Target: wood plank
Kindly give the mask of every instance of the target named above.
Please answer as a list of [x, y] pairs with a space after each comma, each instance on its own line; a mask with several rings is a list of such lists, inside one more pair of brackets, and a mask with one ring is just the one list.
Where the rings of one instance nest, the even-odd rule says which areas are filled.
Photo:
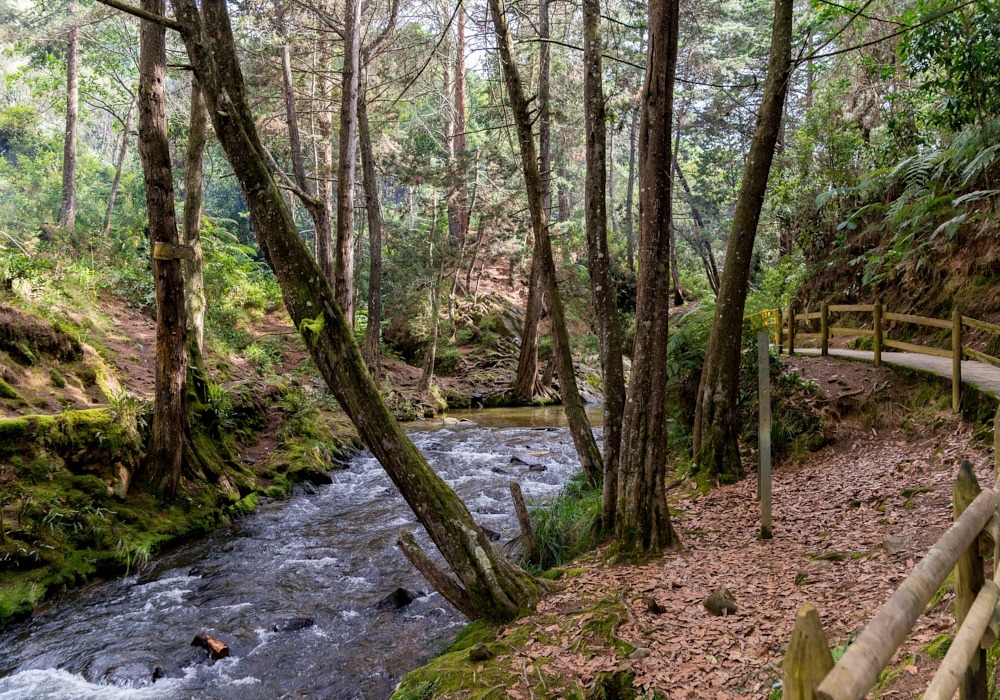
[[946, 350], [897, 341], [884, 338], [883, 345], [889, 347], [911, 352], [948, 358], [952, 358], [952, 351]]
[[873, 305], [851, 304], [847, 304], [845, 305], [831, 305], [828, 307], [831, 312], [867, 312], [869, 313], [873, 312]]
[[860, 336], [874, 336], [874, 329], [845, 328], [841, 327], [831, 327], [829, 331], [831, 335]]
[[1000, 367], [1000, 359], [994, 357], [976, 350], [963, 346], [963, 355], [970, 359], [985, 363], [996, 367]]
[[967, 326], [981, 330], [1000, 334], [1000, 326], [981, 321], [968, 317], [962, 316], [962, 323]]
[[952, 321], [948, 320], [943, 320], [906, 314], [901, 314], [890, 312], [883, 312], [883, 320], [892, 320], [920, 325], [949, 329], [952, 329]]
[[822, 312], [818, 310], [817, 312], [803, 313], [796, 313], [795, 317], [797, 321], [802, 321], [806, 320], [819, 319], [821, 318]]
[[795, 332], [795, 340], [800, 340], [821, 339], [822, 335], [821, 333], [805, 333]]

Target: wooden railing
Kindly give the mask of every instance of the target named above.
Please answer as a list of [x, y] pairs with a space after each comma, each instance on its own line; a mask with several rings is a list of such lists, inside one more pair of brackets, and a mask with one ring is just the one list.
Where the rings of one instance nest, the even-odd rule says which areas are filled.
[[998, 570], [993, 571], [993, 580], [984, 579], [984, 563], [980, 551], [980, 537], [985, 536], [993, 547], [995, 564], [1000, 563], [1000, 479], [992, 487], [981, 491], [968, 461], [963, 461], [953, 492], [954, 524], [933, 546], [850, 646], [839, 662], [835, 664], [816, 608], [808, 602], [801, 607], [783, 663], [783, 700], [858, 700], [873, 688], [890, 661], [951, 571], [955, 570], [955, 612], [957, 632], [947, 653], [922, 698], [926, 700], [950, 700], [961, 686], [963, 700], [987, 700], [987, 673], [986, 652], [997, 640], [997, 606], [1000, 590], [996, 583]]
[[[888, 348], [952, 359], [953, 410], [958, 411], [961, 407], [961, 362], [963, 358], [973, 360], [1000, 367], [1000, 359], [961, 344], [965, 327], [1000, 335], [1000, 326], [964, 316], [956, 310], [950, 320], [885, 311], [879, 301], [871, 305], [859, 304], [822, 304], [820, 311], [798, 312], [790, 306], [782, 319], [781, 311], [773, 309], [758, 313], [746, 318], [761, 317], [763, 326], [774, 332], [776, 344], [780, 353], [786, 337], [788, 354], [794, 353], [796, 340], [819, 340], [821, 355], [828, 355], [830, 336], [834, 335], [872, 338], [875, 367], [881, 366], [883, 349]], [[919, 325], [926, 327], [951, 330], [950, 349], [945, 349], [895, 340], [888, 337], [884, 327], [886, 321]], [[830, 313], [872, 313], [872, 328], [855, 328], [830, 326]], [[798, 332], [797, 323], [819, 319], [820, 332]]]

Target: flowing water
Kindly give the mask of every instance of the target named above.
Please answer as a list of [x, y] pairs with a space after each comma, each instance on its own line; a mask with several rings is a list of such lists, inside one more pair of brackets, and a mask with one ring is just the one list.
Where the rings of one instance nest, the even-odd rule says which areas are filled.
[[[411, 529], [425, 548], [430, 547], [425, 533], [378, 463], [366, 451], [354, 458], [348, 468], [333, 473], [333, 483], [266, 506], [223, 530], [158, 556], [145, 571], [78, 591], [43, 614], [0, 633], [0, 700], [197, 699], [385, 699], [405, 672], [424, 663], [452, 639], [466, 619], [433, 591], [401, 609], [376, 609], [375, 604], [398, 587], [427, 592], [428, 586], [394, 544], [399, 530]], [[520, 482], [528, 500], [551, 498], [579, 467], [560, 407], [523, 409], [489, 409], [451, 414], [474, 422], [448, 425], [414, 424], [409, 433], [441, 476], [460, 494], [479, 523], [509, 539], [518, 532], [507, 485], [512, 478]], [[189, 644], [200, 630], [229, 644], [232, 656], [210, 664]], [[315, 624], [295, 631], [274, 631], [292, 618], [308, 618]], [[545, 472], [509, 461], [515, 453], [545, 464]], [[591, 410], [591, 421], [599, 425], [600, 412]]]

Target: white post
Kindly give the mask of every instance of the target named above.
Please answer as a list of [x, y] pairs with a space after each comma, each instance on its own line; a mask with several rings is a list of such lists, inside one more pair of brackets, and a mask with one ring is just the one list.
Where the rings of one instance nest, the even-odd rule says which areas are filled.
[[759, 397], [759, 453], [760, 463], [758, 473], [758, 484], [761, 503], [761, 539], [772, 539], [771, 506], [771, 411], [769, 365], [769, 335], [766, 331], [758, 333]]

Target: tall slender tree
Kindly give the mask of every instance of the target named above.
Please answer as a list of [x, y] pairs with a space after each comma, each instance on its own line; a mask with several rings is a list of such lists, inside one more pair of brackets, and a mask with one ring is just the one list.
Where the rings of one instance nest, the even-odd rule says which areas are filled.
[[369, 122], [366, 95], [367, 89], [359, 96], [358, 109], [358, 135], [362, 167], [363, 187], [368, 224], [370, 253], [367, 303], [368, 315], [362, 353], [370, 373], [378, 384], [381, 374], [382, 266], [382, 216], [378, 192], [376, 169]]
[[748, 288], [751, 259], [756, 233], [781, 124], [791, 69], [791, 41], [793, 18], [793, 0], [775, 0], [768, 74], [733, 216], [733, 221], [697, 399], [693, 440], [696, 462], [701, 469], [725, 482], [735, 481], [744, 475], [737, 442], [736, 408], [743, 316]]
[[334, 284], [337, 301], [344, 313], [350, 327], [354, 327], [353, 285], [354, 281], [354, 201], [355, 165], [357, 141], [357, 107], [359, 87], [361, 23], [361, 0], [346, 0], [343, 34], [344, 48], [341, 88], [342, 96], [340, 115], [339, 152], [337, 187], [337, 209], [336, 254]]
[[588, 246], [588, 266], [595, 313], [604, 383], [604, 436], [602, 522], [605, 529], [613, 531], [618, 494], [618, 461], [621, 442], [625, 395], [621, 332], [617, 306], [617, 289], [611, 274], [607, 229], [606, 193], [607, 173], [606, 113], [602, 69], [601, 0], [583, 0], [584, 36], [584, 101], [586, 144], [585, 223]]
[[138, 95], [133, 95], [122, 129], [122, 135], [115, 166], [115, 172], [107, 204], [104, 224], [102, 229], [104, 239], [110, 235], [112, 223], [111, 219], [114, 209], [128, 147], [128, 143], [131, 137], [132, 122]]
[[669, 325], [669, 233], [671, 202], [671, 134], [673, 89], [677, 57], [679, 0], [652, 0], [649, 4], [649, 32], [646, 73], [641, 100], [642, 113], [639, 134], [639, 212], [640, 234], [635, 346], [626, 403], [619, 475], [619, 510], [616, 522], [616, 548], [624, 558], [643, 557], [677, 545], [679, 541], [670, 520], [665, 491], [668, 422], [667, 409], [667, 341]]
[[502, 0], [489, 0], [490, 11], [496, 33], [501, 63], [520, 148], [521, 161], [540, 271], [540, 281], [548, 296], [558, 376], [565, 410], [571, 434], [586, 478], [593, 486], [601, 483], [603, 476], [603, 460], [598, 448], [577, 387], [569, 338], [566, 327], [565, 315], [558, 287], [546, 213], [543, 204], [541, 180], [529, 106], [514, 57], [513, 44]]
[[[144, 20], [140, 27], [139, 146], [144, 176], [157, 310], [155, 395], [152, 434], [146, 462], [151, 476], [161, 484], [168, 495], [175, 496], [180, 482], [186, 424], [185, 402], [187, 358], [186, 348], [184, 284], [180, 260], [172, 256], [171, 249], [180, 243], [175, 213], [172, 166], [167, 127], [166, 56], [165, 27]], [[141, 9], [156, 15], [163, 15], [165, 0], [142, 0]]]
[[[246, 88], [231, 27], [226, 0], [203, 0], [201, 13], [194, 0], [171, 0], [177, 20], [160, 19], [162, 24], [180, 29], [192, 65], [201, 80], [212, 125], [246, 197], [258, 242], [281, 287], [285, 304], [323, 378], [356, 426], [362, 438], [388, 473], [464, 587], [470, 612], [494, 620], [509, 620], [531, 608], [539, 597], [538, 582], [506, 559], [486, 536], [453, 490], [435, 473], [392, 416], [366, 369], [353, 333], [335, 299], [333, 290], [301, 239], [286, 202], [269, 173], [267, 159], [246, 96]], [[450, 592], [463, 589], [453, 582]], [[155, 8], [155, 0], [143, 0]]]
[[203, 254], [200, 236], [203, 188], [203, 158], [206, 142], [208, 117], [200, 85], [196, 77], [192, 77], [191, 85], [190, 116], [185, 168], [183, 222], [183, 242], [192, 248], [192, 257], [185, 261], [185, 305], [186, 331], [189, 363], [199, 372], [203, 372], [204, 325], [206, 305], [203, 265]]
[[76, 184], [79, 108], [79, 31], [77, 14], [79, 9], [78, 0], [70, 0], [68, 9], [71, 20], [66, 42], [66, 100], [64, 145], [62, 171], [62, 199], [59, 214], [59, 222], [70, 234], [75, 233], [76, 215]]

